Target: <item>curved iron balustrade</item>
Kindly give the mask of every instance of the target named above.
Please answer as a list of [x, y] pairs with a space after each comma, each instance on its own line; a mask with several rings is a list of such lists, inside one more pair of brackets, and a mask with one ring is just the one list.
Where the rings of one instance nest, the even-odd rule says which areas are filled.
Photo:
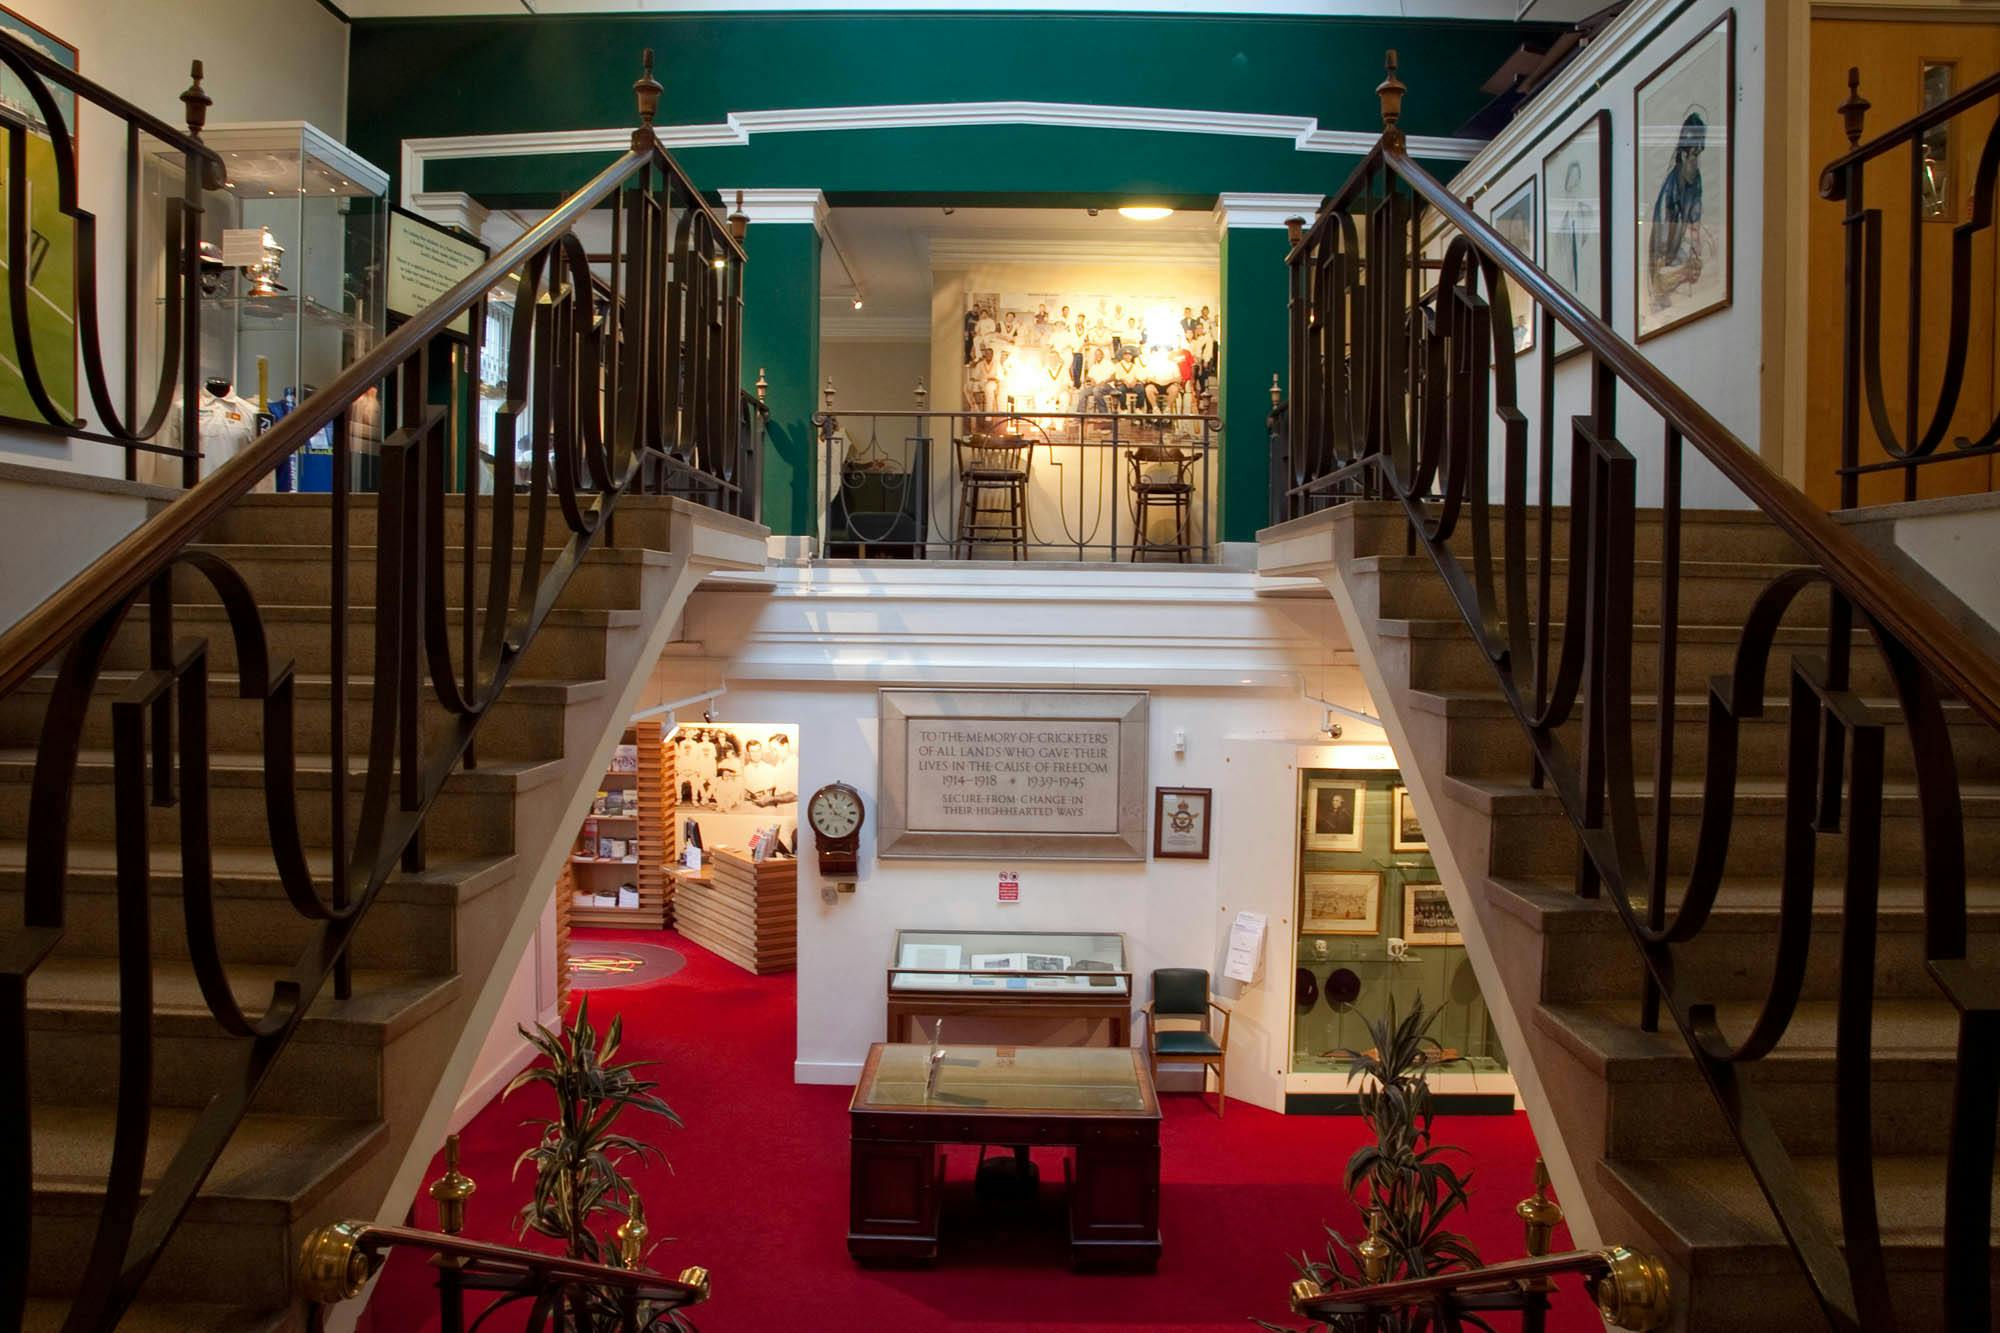
[[[347, 995], [346, 950], [362, 917], [397, 866], [421, 867], [425, 816], [456, 766], [473, 763], [472, 740], [570, 579], [627, 494], [670, 494], [754, 518], [755, 446], [764, 412], [740, 392], [741, 222], [712, 212], [653, 134], [659, 93], [649, 50], [636, 89], [640, 123], [629, 150], [543, 219], [0, 636], [0, 696], [52, 662], [57, 672], [33, 777], [22, 927], [0, 937], [0, 1326], [18, 1327], [26, 1299], [32, 1192], [27, 982], [63, 936], [69, 831], [85, 715], [103, 687], [107, 653], [135, 606], [147, 606], [148, 667], [112, 698], [120, 1039], [116, 1125], [104, 1212], [65, 1329], [81, 1333], [117, 1323], [305, 1014], [329, 978]], [[294, 743], [294, 666], [273, 656], [249, 583], [224, 560], [189, 545], [317, 432], [331, 428], [333, 445], [331, 608], [331, 875], [320, 881], [308, 866]], [[261, 702], [268, 831], [284, 893], [315, 934], [256, 1015], [236, 997], [218, 938], [209, 850], [208, 641], [174, 634], [175, 574], [209, 582], [227, 615], [242, 696]], [[151, 1189], [141, 1188], [149, 1125], [153, 1033], [148, 807], [177, 806], [188, 954], [214, 1022], [235, 1041], [233, 1067]], [[462, 431], [454, 411], [477, 373], [489, 294], [506, 284], [518, 288], [496, 439], [529, 441], [525, 490], [511, 465], [496, 466], [490, 497], [463, 487], [461, 532], [446, 527], [451, 452]], [[363, 766], [352, 773], [347, 743], [350, 531], [356, 509], [373, 502], [373, 708]], [[380, 385], [396, 425], [380, 445], [378, 495], [352, 493], [354, 406]], [[613, 250], [600, 292], [576, 226], [598, 208], [611, 210]], [[463, 570], [457, 643], [448, 621], [445, 562], [454, 545]], [[470, 354], [439, 357], [435, 337], [469, 312]], [[33, 87], [48, 71], [8, 49], [0, 57]], [[425, 745], [418, 720], [425, 695], [446, 716]], [[189, 230], [171, 277], [184, 289], [196, 259]], [[358, 782], [360, 807], [350, 828], [346, 798]]]
[[[2000, 118], [1995, 118], [1985, 134], [1970, 195], [1970, 216], [1952, 226], [1947, 338], [1926, 420], [1919, 371], [1930, 372], [1923, 355], [1923, 274], [1930, 133], [1963, 127], [1978, 110], [2000, 104], [2000, 73], [1988, 77], [1865, 144], [1859, 143], [1870, 104], [1859, 92], [1859, 69], [1849, 68], [1847, 99], [1839, 106], [1850, 151], [1823, 170], [1818, 187], [1822, 199], [1845, 203], [1841, 481], [1841, 507], [1858, 505], [1860, 478], [1873, 473], [1901, 472], [1905, 500], [1917, 500], [1918, 473], [1924, 465], [2000, 454], [2000, 414], [1974, 436], [1951, 437], [1951, 426], [1964, 395], [1975, 289], [1975, 238], [1993, 225], [1996, 183], [2000, 183]], [[1868, 163], [1906, 146], [1910, 156], [1907, 218], [1898, 218], [1908, 235], [1900, 424], [1894, 418], [1883, 372], [1883, 210], [1864, 204]], [[1861, 460], [1865, 395], [1867, 427], [1882, 458], [1867, 462]]]
[[[1533, 749], [1535, 782], [1554, 792], [1579, 838], [1579, 894], [1607, 892], [1645, 964], [1644, 1027], [1666, 1009], [1724, 1114], [1831, 1326], [1844, 1332], [1897, 1330], [1876, 1207], [1869, 1073], [1886, 744], [1897, 731], [1913, 753], [1923, 841], [1924, 948], [1931, 977], [1961, 1015], [1944, 1218], [1944, 1308], [1953, 1331], [1989, 1327], [1990, 1200], [2000, 1079], [2000, 991], [1991, 970], [1967, 961], [1966, 854], [1959, 783], [1942, 704], [1955, 692], [1985, 725], [2000, 726], [2000, 666], [1681, 389], [1411, 159], [1398, 126], [1403, 91], [1392, 51], [1382, 87], [1385, 135], [1291, 250], [1291, 402], [1273, 414], [1286, 519], [1353, 497], [1389, 500], [1402, 508], [1414, 545], [1429, 555]], [[1683, 452], [1690, 445], [1795, 541], [1808, 563], [1765, 587], [1741, 631], [1734, 670], [1709, 682], [1707, 749], [1695, 859], [1683, 878], [1669, 876]], [[1768, 994], [1747, 1032], [1725, 1032], [1711, 1000], [1676, 975], [1675, 959], [1708, 925], [1721, 893], [1738, 785], [1739, 732], [1765, 707], [1765, 674], [1788, 611], [1809, 591], [1829, 606], [1823, 654], [1794, 653], [1789, 666], [1782, 889]], [[1840, 1244], [1819, 1216], [1757, 1090], [1742, 1076], [1784, 1036], [1805, 985], [1819, 840], [1845, 837], [1836, 1077]], [[1632, 708], [1638, 458], [1618, 432], [1621, 396], [1658, 414], [1661, 495], [1658, 736], [1649, 784], [1636, 754]], [[1508, 279], [1538, 305], [1539, 403], [1555, 403], [1554, 329], [1564, 327], [1581, 343], [1589, 406], [1568, 423], [1568, 542], [1558, 550], [1554, 411], [1532, 423], [1517, 383]], [[1852, 688], [1855, 653], [1875, 652], [1896, 696], [1893, 711], [1872, 706]], [[1456, 230], [1437, 265], [1420, 257], [1427, 215]], [[1553, 603], [1550, 572], [1555, 556], [1568, 559], [1567, 596]]]

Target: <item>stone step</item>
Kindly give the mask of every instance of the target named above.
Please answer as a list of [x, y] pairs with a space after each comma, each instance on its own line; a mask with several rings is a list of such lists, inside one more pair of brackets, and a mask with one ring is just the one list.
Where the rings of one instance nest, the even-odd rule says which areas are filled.
[[[303, 1315], [288, 1308], [258, 1310], [236, 1306], [144, 1301], [132, 1308], [118, 1323], [119, 1333], [304, 1333], [306, 1326]], [[34, 1298], [27, 1303], [22, 1333], [59, 1333], [69, 1309], [67, 1302]]]
[[[1824, 1318], [1746, 1160], [1735, 1154], [1646, 1161], [1599, 1161], [1595, 1174], [1611, 1200], [1630, 1214], [1649, 1235], [1625, 1243], [1652, 1246], [1667, 1260], [1675, 1285], [1678, 1326], [1691, 1331], [1824, 1328]], [[1893, 1302], [1901, 1330], [1943, 1329], [1941, 1244], [1946, 1165], [1942, 1156], [1885, 1155], [1875, 1158], [1876, 1199]], [[1836, 1163], [1829, 1155], [1795, 1158], [1797, 1173], [1837, 1244], [1840, 1240]]]
[[[1774, 580], [1798, 567], [1794, 565], [1685, 559], [1671, 568], [1678, 574], [1678, 624], [1743, 624], [1754, 604]], [[1380, 615], [1408, 619], [1447, 618], [1459, 614], [1456, 602], [1428, 554], [1366, 556], [1353, 561], [1351, 577], [1376, 580]], [[1661, 623], [1664, 602], [1662, 580], [1670, 569], [1657, 560], [1636, 561], [1630, 589], [1634, 619], [1649, 626]], [[1826, 586], [1818, 583], [1795, 598], [1785, 618], [1786, 625], [1820, 627], [1827, 625]], [[1550, 601], [1560, 620], [1567, 615], [1571, 562], [1558, 558], [1550, 564]], [[1538, 561], [1527, 566], [1526, 604], [1531, 615], [1538, 606]], [[1496, 566], [1495, 592], [1504, 608], [1507, 591], [1504, 576]]]
[[[223, 559], [247, 582], [259, 604], [331, 605], [335, 547], [325, 544], [210, 544], [191, 548]], [[649, 549], [596, 547], [586, 556], [565, 585], [556, 606], [577, 609], [625, 609], [642, 605], [642, 583], [648, 567], [670, 568], [673, 556]], [[377, 604], [377, 552], [373, 546], [350, 548], [347, 601], [351, 607]], [[177, 603], [214, 604], [220, 600], [214, 584], [193, 566], [177, 567], [174, 588]], [[446, 555], [441, 585], [446, 606], [465, 606], [462, 553], [452, 549]], [[484, 611], [488, 603], [489, 561], [476, 561], [473, 603]], [[510, 592], [517, 587], [525, 563], [517, 559], [509, 571]], [[551, 562], [545, 558], [537, 578], [546, 577]]]
[[[1737, 1150], [1736, 1141], [1670, 1015], [1663, 1015], [1659, 1033], [1639, 1029], [1637, 996], [1628, 1001], [1542, 1006], [1535, 1021], [1590, 1076], [1605, 1085], [1607, 1154], [1619, 1161], [1726, 1155]], [[1951, 1120], [1938, 1109], [1950, 1105], [1957, 1071], [1957, 1011], [1934, 989], [1933, 998], [1877, 1001], [1868, 1061], [1873, 1089], [1870, 1121], [1876, 1153], [1945, 1153], [1949, 1147]], [[1799, 1004], [1777, 1049], [1759, 1061], [1737, 1067], [1751, 1099], [1768, 1114], [1788, 1150], [1816, 1156], [1835, 1152], [1836, 1001], [1816, 1000]], [[1726, 1040], [1739, 1041], [1752, 1029], [1762, 1005], [1755, 1001], [1718, 1004], [1717, 1020]]]
[[[1498, 875], [1548, 876], [1573, 873], [1578, 849], [1573, 828], [1555, 795], [1522, 784], [1446, 776], [1440, 785], [1446, 797], [1492, 821], [1493, 833], [1489, 870]], [[1725, 871], [1732, 876], [1776, 875], [1783, 864], [1786, 797], [1781, 782], [1775, 778], [1738, 781]], [[1910, 784], [1884, 784], [1881, 827], [1882, 865], [1889, 868], [1919, 864], [1923, 853], [1921, 805]], [[1966, 863], [1975, 868], [2000, 864], [2000, 785], [1961, 783]], [[1695, 783], [1677, 787], [1671, 797], [1669, 871], [1683, 872], [1692, 864], [1703, 811], [1710, 799]], [[1816, 864], [1821, 875], [1838, 875], [1846, 864], [1847, 840], [1839, 834], [1816, 838]], [[1650, 780], [1638, 783], [1638, 812], [1645, 845], [1650, 848], [1653, 803]]]
[[[355, 934], [349, 956], [356, 968], [445, 974], [455, 970], [456, 914], [517, 872], [512, 855], [453, 859], [433, 856], [423, 871], [398, 873], [385, 883]], [[222, 955], [233, 964], [289, 964], [295, 962], [318, 927], [297, 913], [286, 896], [269, 847], [219, 847], [212, 850], [212, 888]], [[115, 852], [110, 844], [77, 842], [70, 845], [65, 889], [63, 934], [55, 958], [113, 958], [118, 954]], [[159, 960], [184, 960], [188, 956], [180, 856], [177, 845], [156, 845], [152, 850], [151, 954]], [[17, 840], [0, 842], [0, 920], [19, 920], [25, 874], [25, 844]], [[308, 853], [308, 867], [323, 901], [330, 901], [331, 853], [320, 850]]]
[[[258, 1114], [242, 1121], [166, 1245], [142, 1293], [147, 1299], [272, 1309], [287, 1304], [296, 1253], [316, 1209], [336, 1204], [341, 1184], [387, 1139], [387, 1127], [381, 1123]], [[113, 1113], [106, 1108], [38, 1106], [33, 1123], [34, 1170], [30, 1294], [45, 1297], [65, 1297], [81, 1283], [98, 1217], [105, 1207], [105, 1181], [113, 1142]], [[195, 1122], [193, 1111], [156, 1110], [148, 1143], [145, 1177], [149, 1189]]]
[[[562, 762], [523, 763], [497, 760], [451, 774], [425, 818], [426, 851], [440, 856], [497, 856], [513, 854], [515, 800], [548, 787], [562, 774]], [[270, 846], [266, 775], [261, 756], [222, 753], [210, 755], [209, 820], [213, 843], [225, 846]], [[114, 837], [113, 767], [108, 751], [82, 751], [70, 803], [70, 837], [77, 841], [108, 842]], [[331, 847], [332, 764], [324, 755], [300, 757], [295, 777], [299, 834], [307, 848]], [[25, 840], [35, 759], [33, 750], [0, 749], [0, 840]], [[178, 846], [181, 807], [149, 807], [152, 846]], [[360, 779], [349, 776], [350, 835], [360, 808]]]
[[[524, 678], [516, 673], [478, 730], [476, 752], [482, 760], [545, 760], [563, 757], [567, 708], [599, 697], [608, 686], [604, 680], [551, 680]], [[265, 704], [241, 697], [239, 677], [233, 674], [211, 675], [207, 699], [207, 723], [212, 748], [242, 754], [262, 751]], [[303, 754], [331, 753], [333, 683], [330, 675], [295, 676], [293, 723], [294, 750]], [[32, 746], [40, 735], [55, 677], [45, 672], [0, 701], [0, 746]], [[106, 750], [112, 745], [111, 706], [137, 676], [134, 670], [105, 671], [87, 713], [82, 745]], [[348, 679], [345, 732], [351, 764], [358, 767], [368, 752], [375, 689], [372, 678], [363, 674]], [[422, 728], [428, 741], [452, 718], [429, 687], [420, 692]]]
[[[1566, 877], [1543, 879], [1492, 877], [1484, 885], [1490, 907], [1524, 923], [1542, 939], [1540, 1003], [1561, 1005], [1637, 1002], [1644, 975], [1636, 946], [1609, 899], [1581, 900]], [[1698, 938], [1675, 949], [1676, 974], [1685, 994], [1716, 1002], [1759, 1002], [1769, 989], [1779, 890], [1775, 879], [1730, 879], [1723, 887], [1715, 910]], [[1923, 884], [1905, 876], [1884, 880], [1879, 893], [1875, 995], [1884, 1000], [1930, 1000], [1939, 993], [1925, 969]], [[1822, 879], [1815, 894], [1811, 942], [1801, 996], [1810, 1001], [1833, 1000], [1838, 993], [1840, 939], [1844, 916], [1839, 880]], [[1974, 957], [2000, 957], [2000, 881], [1989, 877], [1970, 881], [1967, 890], [1970, 951]], [[1669, 895], [1669, 909], [1680, 899], [1677, 885]]]
[[[328, 544], [332, 541], [333, 517], [329, 495], [257, 494], [242, 497], [202, 535], [205, 541], [236, 544]], [[670, 550], [672, 515], [689, 507], [687, 502], [667, 497], [633, 495], [622, 499], [612, 517], [612, 531], [599, 543], [622, 547], [644, 547], [659, 551]], [[377, 498], [369, 493], [349, 497], [349, 544], [373, 546], [376, 541]], [[465, 528], [463, 496], [446, 496], [443, 512], [447, 546], [461, 546]], [[556, 500], [547, 500], [545, 550], [560, 550], [572, 536]], [[524, 496], [516, 496], [513, 546], [523, 545], [530, 504]], [[493, 498], [480, 496], [478, 506], [481, 542], [490, 545]], [[584, 509], [594, 505], [595, 497], [585, 497]]]
[[[557, 609], [551, 611], [515, 669], [516, 676], [560, 680], [596, 680], [606, 675], [607, 633], [629, 632], [643, 622], [640, 611], [627, 609]], [[329, 614], [325, 606], [269, 604], [258, 607], [272, 661], [291, 660], [298, 671], [314, 675], [329, 675], [333, 658]], [[210, 674], [229, 674], [238, 670], [234, 639], [227, 618], [219, 606], [181, 606], [174, 611], [175, 638], [201, 637], [208, 642]], [[148, 667], [149, 610], [143, 602], [135, 605], [107, 653], [107, 668], [139, 671]], [[371, 673], [374, 663], [376, 608], [365, 606], [349, 609], [346, 658], [351, 676]], [[463, 613], [453, 608], [446, 613], [456, 669], [463, 671], [458, 653]]]
[[[1703, 510], [1689, 509], [1682, 512], [1680, 555], [1686, 560], [1739, 560], [1793, 565], [1802, 561], [1802, 550], [1760, 511], [1752, 509]], [[1343, 507], [1352, 511], [1355, 556], [1408, 554], [1409, 526], [1400, 503], [1392, 501], [1359, 501]], [[1664, 512], [1658, 508], [1641, 508], [1634, 515], [1634, 553], [1637, 560], [1663, 559]], [[1570, 535], [1569, 508], [1561, 505], [1552, 510], [1552, 557], [1566, 558]], [[1463, 513], [1447, 545], [1456, 554], [1469, 561], [1473, 548], [1473, 526]], [[1530, 559], [1539, 551], [1539, 512], [1530, 513], [1524, 530]], [[1504, 531], [1497, 517], [1489, 529], [1496, 568], [1503, 561]], [[1440, 510], [1434, 504], [1426, 510], [1434, 521]]]
[[[383, 1055], [388, 1046], [452, 1002], [463, 984], [456, 976], [356, 970], [351, 999], [337, 1000], [329, 980], [258, 1093], [257, 1110], [277, 1115], [364, 1120], [380, 1115], [383, 1102]], [[117, 1092], [119, 1016], [117, 964], [110, 958], [48, 958], [29, 979], [30, 1089], [37, 1104], [111, 1107]], [[193, 1108], [204, 1104], [239, 1068], [243, 1042], [226, 1034], [211, 1014], [189, 963], [158, 959], [153, 966], [154, 1060], [152, 1102], [158, 1107]], [[253, 1020], [269, 1005], [274, 983], [293, 972], [297, 960], [289, 965], [228, 963], [227, 972], [236, 1001]]]
[[[1447, 719], [1448, 772], [1461, 777], [1518, 780], [1529, 772], [1532, 750], [1507, 701], [1496, 692], [1410, 690], [1404, 696], [1415, 711]], [[1742, 720], [1738, 734], [1740, 773], [1769, 776], [1783, 773], [1790, 702], [1783, 696], [1767, 699], [1762, 717]], [[2000, 781], [2000, 731], [1985, 724], [1963, 705], [1951, 700], [1945, 707], [1957, 771], [1968, 780]], [[1697, 781], [1704, 775], [1710, 701], [1707, 695], [1685, 695], [1673, 701], [1674, 774], [1681, 779]], [[1887, 698], [1869, 701], [1884, 715], [1887, 774], [1894, 780], [1914, 777], [1914, 756], [1895, 704]], [[1658, 738], [1659, 701], [1650, 694], [1632, 698], [1632, 747], [1636, 762], [1651, 775]], [[1572, 722], [1558, 733], [1574, 747], [1579, 743], [1580, 723]]]

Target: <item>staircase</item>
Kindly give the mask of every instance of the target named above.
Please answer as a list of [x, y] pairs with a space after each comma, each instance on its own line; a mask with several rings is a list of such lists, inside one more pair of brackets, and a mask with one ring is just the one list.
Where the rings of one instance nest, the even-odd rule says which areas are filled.
[[[1566, 1161], [1571, 1224], [1665, 1257], [1673, 1274], [1678, 1327], [1694, 1330], [1818, 1327], [1818, 1304], [1680, 1034], [1640, 1031], [1642, 962], [1609, 902], [1578, 897], [1576, 836], [1554, 796], [1529, 784], [1533, 752], [1427, 555], [1409, 555], [1400, 505], [1360, 500], [1265, 531], [1263, 573], [1323, 578], [1336, 601], [1447, 880], [1464, 890], [1482, 985], [1502, 1020], [1518, 1077], [1536, 1086], [1537, 1136], [1546, 1154]], [[1945, 1327], [1939, 1304], [1945, 1163], [1956, 1062], [1957, 1014], [1924, 972], [1918, 837], [1909, 745], [1895, 732], [1888, 753], [1874, 1045], [1874, 1151], [1893, 1295], [1912, 1329]], [[1673, 745], [1677, 783], [1669, 872], [1676, 885], [1688, 875], [1697, 828], [1710, 677], [1730, 671], [1751, 603], [1773, 577], [1806, 564], [1794, 543], [1754, 510], [1683, 513]], [[1765, 712], [1743, 735], [1735, 833], [1715, 919], [1675, 960], [1679, 984], [1716, 1002], [1723, 1032], [1744, 1034], [1770, 986], [1777, 910], [1787, 706], [1780, 660], [1771, 669]], [[1814, 903], [1813, 944], [1800, 1004], [1778, 1047], [1748, 1073], [1828, 1224], [1838, 1234], [1834, 1165], [1836, 1106], [1834, 1047], [1842, 934], [1838, 856], [1829, 856]], [[1965, 807], [1973, 958], [2000, 958], [2000, 735], [1956, 704], [1948, 709]], [[1643, 756], [1656, 744], [1658, 607], [1640, 606], [1634, 630], [1634, 743]], [[1658, 587], [1661, 516], [1639, 513], [1637, 587]], [[1782, 639], [1809, 652], [1824, 643], [1825, 598], [1795, 610]], [[1868, 654], [1856, 654], [1856, 690], [1887, 708], [1890, 686]], [[1552, 604], [1565, 598], [1567, 567], [1552, 566]], [[1580, 721], [1559, 733], [1578, 745]], [[1451, 547], [1469, 559], [1469, 533]]]

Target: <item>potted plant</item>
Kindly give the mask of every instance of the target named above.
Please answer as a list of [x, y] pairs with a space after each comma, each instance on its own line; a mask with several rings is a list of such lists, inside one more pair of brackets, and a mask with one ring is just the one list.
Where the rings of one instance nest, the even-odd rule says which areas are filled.
[[[527, 1121], [541, 1129], [539, 1140], [518, 1157], [514, 1170], [531, 1163], [535, 1171], [534, 1193], [518, 1218], [521, 1235], [531, 1231], [562, 1241], [568, 1258], [633, 1269], [644, 1266], [647, 1232], [641, 1199], [622, 1169], [627, 1160], [665, 1157], [656, 1146], [618, 1129], [619, 1118], [629, 1109], [653, 1114], [678, 1127], [681, 1119], [654, 1091], [657, 1085], [636, 1073], [646, 1062], [612, 1063], [621, 1043], [622, 1018], [615, 1018], [601, 1039], [589, 1020], [587, 995], [579, 1005], [574, 1022], [560, 1033], [540, 1025], [518, 1029], [543, 1058], [509, 1082], [503, 1097], [529, 1084], [547, 1085], [555, 1097], [554, 1115]], [[617, 1296], [605, 1288], [575, 1287], [568, 1295], [569, 1317], [585, 1333], [629, 1327]], [[649, 1310], [642, 1302], [636, 1327], [646, 1330], [691, 1328], [679, 1312]], [[610, 1244], [592, 1226], [606, 1216], [618, 1218]]]

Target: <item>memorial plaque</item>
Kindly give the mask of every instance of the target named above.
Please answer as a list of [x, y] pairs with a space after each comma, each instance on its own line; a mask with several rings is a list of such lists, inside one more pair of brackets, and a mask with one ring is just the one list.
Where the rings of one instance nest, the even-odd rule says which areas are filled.
[[1028, 857], [1048, 859], [1145, 859], [1146, 694], [1085, 691], [886, 691], [881, 692], [882, 824], [877, 853], [886, 857]]

